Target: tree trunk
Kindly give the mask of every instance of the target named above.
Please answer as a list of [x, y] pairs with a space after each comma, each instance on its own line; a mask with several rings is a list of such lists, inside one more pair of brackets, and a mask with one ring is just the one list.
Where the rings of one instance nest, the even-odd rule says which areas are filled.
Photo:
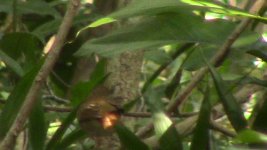
[[[139, 51], [135, 52], [126, 52], [112, 58], [108, 60], [106, 72], [110, 74], [104, 85], [106, 87], [112, 92], [112, 97], [114, 97], [114, 103], [119, 106], [122, 106], [130, 100], [135, 99], [138, 95], [138, 87], [141, 73], [141, 69], [143, 57], [143, 51]], [[96, 150], [115, 150], [120, 149], [120, 145], [119, 140], [115, 133], [110, 135], [104, 136], [96, 136], [92, 137], [95, 141], [96, 144], [95, 147]], [[94, 3], [97, 8], [97, 11], [102, 13], [106, 15], [113, 11], [117, 8], [127, 4], [130, 0], [108, 0], [110, 1], [102, 0], [95, 0]], [[74, 82], [76, 83], [82, 80], [83, 81], [88, 80], [88, 78], [84, 78], [84, 76], [89, 77], [90, 72], [85, 70], [91, 70], [92, 66], [92, 60], [86, 59], [82, 59], [76, 72], [79, 72], [75, 76]], [[94, 32], [109, 32], [112, 28], [109, 24], [108, 26], [104, 26], [96, 29]], [[99, 35], [96, 33], [94, 33], [94, 35]], [[126, 121], [129, 122], [129, 120]]]

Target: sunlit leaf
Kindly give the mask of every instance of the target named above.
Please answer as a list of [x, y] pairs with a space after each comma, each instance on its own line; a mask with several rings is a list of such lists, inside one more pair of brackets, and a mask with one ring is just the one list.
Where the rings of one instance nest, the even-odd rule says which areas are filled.
[[87, 27], [95, 27], [105, 24], [110, 23], [116, 21], [115, 19], [108, 17], [104, 18], [102, 18], [94, 22]]
[[155, 127], [156, 136], [160, 137], [167, 131], [170, 126], [171, 126], [172, 122], [163, 112], [155, 112], [153, 115], [154, 129]]
[[237, 137], [234, 139], [237, 140], [243, 143], [266, 143], [267, 141], [267, 135], [263, 134], [259, 132], [257, 132], [253, 130], [245, 129], [247, 130], [244, 130], [238, 133]]

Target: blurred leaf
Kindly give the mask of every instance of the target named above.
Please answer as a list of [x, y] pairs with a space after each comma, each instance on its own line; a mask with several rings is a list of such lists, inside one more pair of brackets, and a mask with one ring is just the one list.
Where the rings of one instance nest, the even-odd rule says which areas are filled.
[[59, 144], [60, 144], [62, 138], [69, 126], [74, 120], [76, 118], [76, 114], [78, 106], [77, 108], [76, 106], [76, 108], [72, 110], [68, 116], [64, 119], [61, 125], [56, 131], [52, 137], [48, 142], [45, 149], [48, 150], [55, 150], [56, 146]]
[[62, 18], [60, 18], [58, 19], [52, 20], [45, 23], [44, 23], [35, 29], [34, 29], [32, 33], [39, 37], [41, 39], [45, 38], [46, 36], [51, 35], [56, 32], [59, 27], [60, 24], [62, 20]]
[[156, 134], [157, 138], [158, 137], [164, 136], [163, 135], [170, 127], [172, 123], [172, 122], [168, 117], [167, 115], [162, 112], [155, 112], [154, 114], [153, 112], [153, 117], [154, 127]]
[[[44, 1], [38, 0], [34, 0], [30, 1], [18, 1], [17, 4], [17, 9], [19, 14], [32, 14], [45, 15], [49, 15], [55, 17], [55, 18], [59, 18], [60, 17], [60, 13], [48, 3]], [[0, 12], [13, 13], [13, 1], [11, 0], [1, 0], [0, 11]]]
[[246, 129], [238, 133], [237, 137], [234, 139], [237, 140], [243, 143], [251, 143], [249, 144], [256, 143], [267, 143], [267, 135], [263, 134], [259, 132], [253, 131], [255, 130]]
[[25, 60], [21, 63], [23, 63], [23, 65], [21, 65], [25, 71], [32, 68], [40, 59], [42, 51], [41, 44], [40, 40], [35, 36], [33, 34], [20, 32], [15, 32], [17, 33], [13, 33], [5, 34], [4, 36], [0, 41], [0, 47], [3, 52], [16, 61], [21, 60]]
[[215, 86], [217, 90], [217, 92], [223, 105], [225, 111], [233, 127], [236, 131], [239, 131], [246, 128], [247, 124], [247, 123], [246, 119], [245, 119], [241, 108], [232, 94], [226, 87], [227, 87], [225, 83], [222, 79], [221, 77], [211, 64], [207, 62], [206, 58], [202, 55], [205, 60], [207, 65], [209, 68], [211, 74], [214, 81]]
[[46, 139], [46, 133], [48, 125], [45, 121], [44, 111], [42, 106], [41, 99], [39, 99], [37, 103], [34, 107], [30, 116], [29, 121], [29, 140], [30, 146], [32, 150], [44, 150], [45, 143]]
[[236, 25], [222, 20], [213, 22], [203, 22], [202, 18], [191, 13], [186, 13], [182, 12], [175, 14], [164, 14], [146, 19], [134, 26], [126, 26], [106, 36], [97, 39], [91, 40], [83, 44], [81, 48], [74, 54], [77, 56], [88, 56], [95, 53], [105, 56], [111, 56], [125, 51], [134, 50], [146, 49], [150, 47], [161, 46], [169, 44], [174, 44], [180, 42], [195, 42], [213, 44], [221, 44], [232, 31]]
[[161, 64], [168, 63], [173, 60], [171, 58], [165, 51], [161, 50], [148, 50], [150, 51], [145, 51], [144, 58], [148, 60], [152, 61], [158, 64]]
[[197, 124], [194, 130], [194, 133], [191, 145], [191, 150], [204, 150], [208, 148], [209, 140], [209, 126], [210, 118], [211, 106], [210, 101], [209, 87], [207, 87], [204, 97], [201, 107]]
[[54, 8], [50, 6], [47, 2], [43, 1], [29, 1], [23, 2], [19, 1], [17, 8], [18, 6], [18, 12], [21, 14], [33, 14], [46, 15], [50, 15], [56, 18], [60, 18], [60, 15], [58, 11]]
[[55, 149], [61, 150], [65, 149], [72, 144], [80, 139], [82, 139], [86, 137], [87, 137], [86, 133], [80, 129], [77, 129], [73, 131], [64, 137], [60, 143], [59, 143]]
[[0, 51], [0, 57], [3, 62], [13, 71], [20, 77], [22, 77], [24, 73], [24, 71], [19, 64], [20, 63], [18, 63], [13, 59], [6, 54], [1, 49]]
[[[195, 10], [205, 11], [232, 16], [241, 16], [246, 17], [263, 20], [267, 20], [265, 17], [262, 17], [258, 15], [251, 14], [249, 13], [234, 7], [228, 6], [223, 5], [218, 3], [207, 2], [206, 0], [183, 0], [179, 1], [175, 0], [153, 0], [153, 2], [149, 0], [143, 0], [141, 1], [134, 1], [124, 8], [120, 9], [120, 10], [113, 13], [113, 14], [109, 15], [109, 18], [114, 18], [119, 19], [132, 17], [142, 15], [153, 15], [161, 13], [172, 12], [176, 12], [180, 10], [194, 11]], [[100, 21], [95, 21], [98, 22]], [[107, 23], [109, 22], [104, 22]], [[92, 23], [95, 24], [97, 23]]]
[[2, 139], [4, 137], [11, 126], [16, 117], [19, 110], [24, 101], [29, 89], [31, 86], [36, 75], [40, 68], [41, 64], [38, 64], [37, 66], [30, 71], [25, 74], [20, 80], [19, 82], [15, 87], [9, 96], [7, 101], [3, 108], [2, 109], [0, 116], [0, 139]]
[[267, 118], [266, 120], [267, 112], [267, 101], [266, 94], [265, 92], [263, 99], [264, 97], [263, 101], [264, 99], [263, 103], [259, 103], [258, 108], [256, 105], [254, 109], [255, 117], [254, 121], [252, 125], [252, 129], [265, 133], [267, 132]]
[[101, 60], [96, 66], [94, 71], [92, 72], [90, 80], [87, 82], [83, 82], [76, 84], [72, 90], [72, 97], [71, 102], [73, 106], [77, 106], [78, 105], [84, 100], [88, 97], [88, 92], [92, 90], [95, 87], [100, 84], [106, 79], [107, 75], [105, 75], [105, 72], [106, 60]]
[[267, 51], [265, 50], [266, 51], [262, 50], [252, 50], [248, 51], [248, 53], [263, 60], [263, 61], [267, 62]]
[[115, 129], [118, 135], [123, 146], [128, 150], [149, 150], [149, 147], [145, 144], [133, 133], [125, 127], [123, 125], [117, 124], [116, 126], [115, 124]]
[[201, 56], [201, 52], [202, 50], [205, 56], [208, 60], [215, 54], [218, 48], [218, 46], [212, 45], [198, 45], [189, 55], [186, 59], [182, 67], [183, 67], [183, 69], [190, 71], [194, 71], [204, 66], [205, 64], [205, 63], [201, 57], [198, 56]]
[[[32, 33], [41, 39], [45, 44], [45, 38], [47, 38], [47, 36], [51, 36], [53, 34], [58, 30], [59, 26], [62, 21], [62, 18], [55, 18], [55, 19], [44, 23], [39, 26], [35, 29], [34, 29]], [[76, 14], [78, 15], [74, 18], [73, 25], [74, 26], [76, 26], [85, 23], [92, 22], [98, 16], [94, 15], [93, 14], [88, 16], [83, 14], [84, 13], [79, 13], [81, 14]], [[77, 32], [82, 32], [84, 29], [84, 28], [79, 31]], [[76, 33], [78, 34], [80, 33]]]
[[165, 132], [161, 137], [159, 141], [160, 143], [161, 150], [182, 150], [183, 148], [182, 141], [174, 125], [171, 125]]

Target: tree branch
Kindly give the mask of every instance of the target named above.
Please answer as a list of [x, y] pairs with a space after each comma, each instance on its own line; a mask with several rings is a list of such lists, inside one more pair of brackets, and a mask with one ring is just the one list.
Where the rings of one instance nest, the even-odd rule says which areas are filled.
[[1, 150], [8, 150], [12, 149], [15, 144], [16, 140], [16, 138], [22, 129], [31, 111], [35, 104], [40, 90], [44, 82], [48, 76], [52, 69], [59, 55], [64, 44], [64, 42], [71, 27], [73, 20], [73, 19], [77, 12], [80, 4], [80, 0], [70, 0], [68, 6], [68, 8], [61, 24], [55, 40], [51, 47], [46, 59], [43, 65], [34, 80], [32, 86], [31, 86], [23, 104], [15, 120], [6, 136], [3, 140], [0, 147]]

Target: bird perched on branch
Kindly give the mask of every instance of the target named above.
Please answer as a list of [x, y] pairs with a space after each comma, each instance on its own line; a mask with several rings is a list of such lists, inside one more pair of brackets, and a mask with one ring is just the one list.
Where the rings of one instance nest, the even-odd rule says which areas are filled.
[[112, 92], [104, 86], [99, 86], [93, 90], [90, 96], [82, 103], [78, 109], [77, 113], [77, 117], [80, 125], [82, 129], [86, 131], [90, 136], [103, 136], [112, 134], [113, 130], [112, 129], [114, 125], [120, 118], [121, 112], [122, 114], [122, 109], [120, 109], [118, 104], [114, 104], [119, 101], [117, 101], [113, 98], [112, 97]]

